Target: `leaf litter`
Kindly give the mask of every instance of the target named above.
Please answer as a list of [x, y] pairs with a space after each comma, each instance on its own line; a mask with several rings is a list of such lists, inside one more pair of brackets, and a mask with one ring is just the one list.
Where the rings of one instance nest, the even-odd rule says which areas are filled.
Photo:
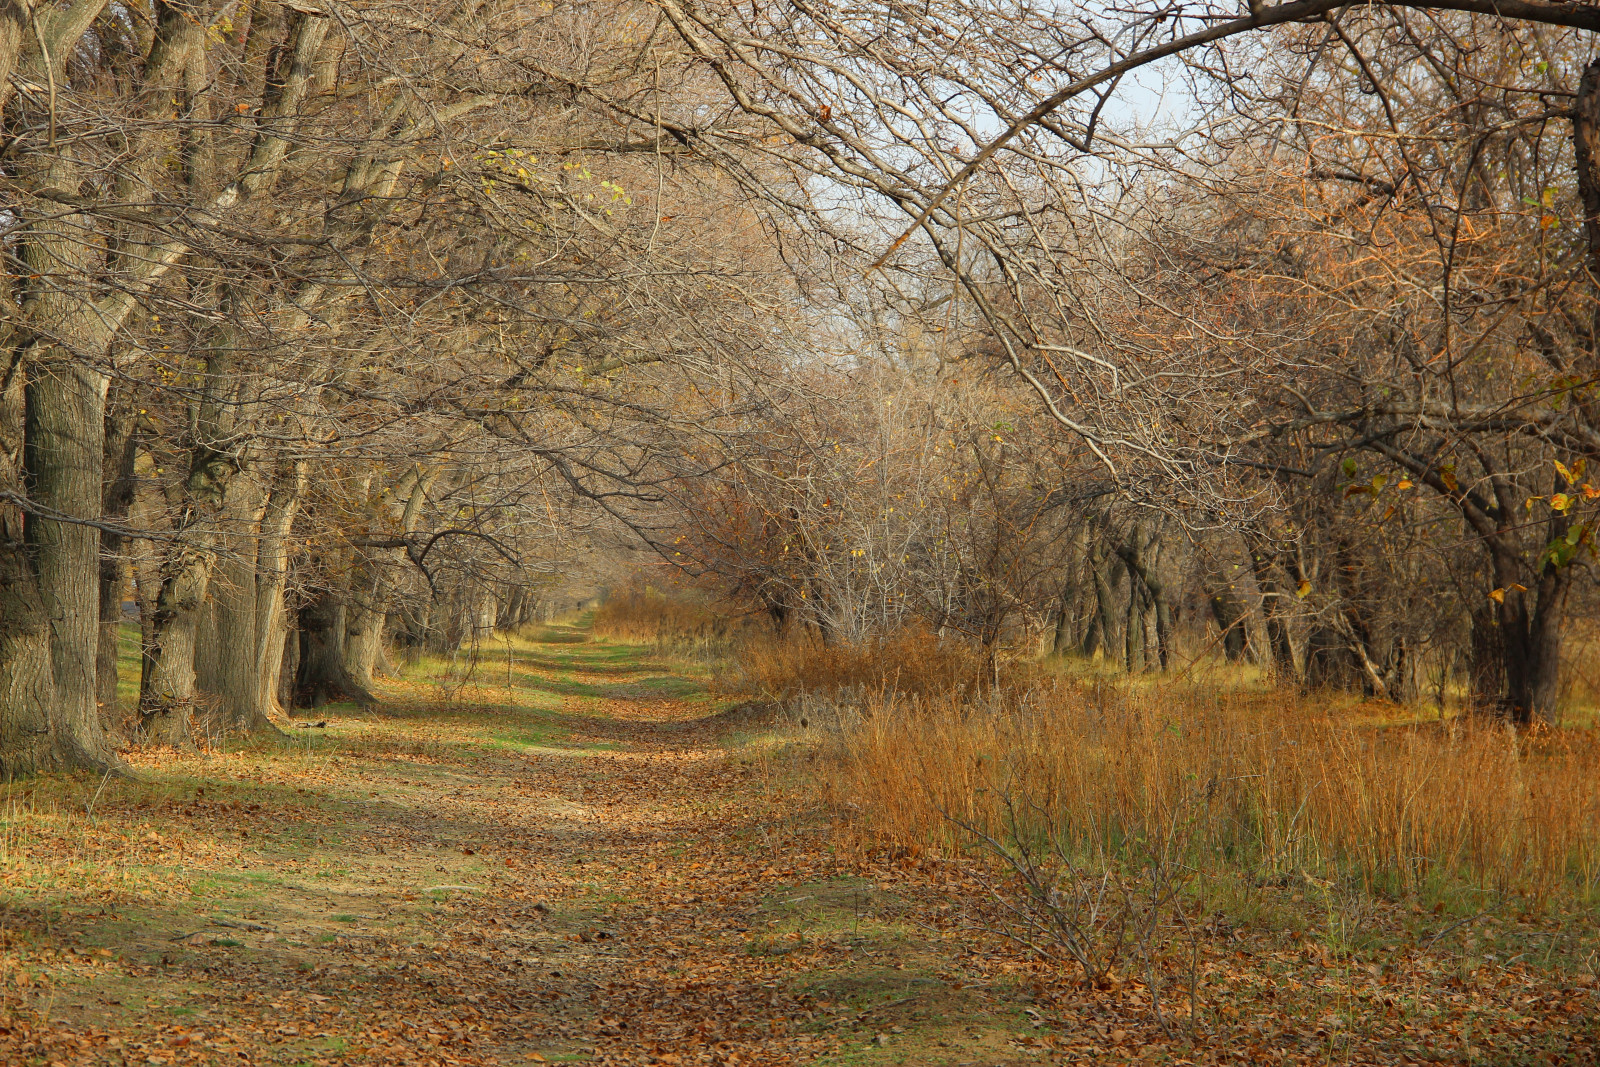
[[[140, 782], [44, 779], [7, 786], [0, 849], [0, 1062], [25, 1064], [388, 1064], [425, 1066], [545, 1063], [763, 1065], [802, 1063], [1597, 1063], [1593, 914], [1481, 917], [1452, 926], [1394, 904], [1366, 910], [1367, 949], [1352, 951], [1291, 922], [1209, 920], [1191, 959], [1165, 962], [1154, 992], [1135, 976], [1096, 990], [999, 937], [1000, 912], [967, 863], [872, 847], [822, 805], [806, 743], [745, 707], [723, 714], [705, 697], [661, 698], [651, 686], [615, 684], [620, 673], [671, 673], [671, 663], [587, 659], [584, 645], [512, 649], [523, 672], [510, 689], [478, 689], [441, 703], [421, 684], [395, 683], [381, 710], [322, 709], [325, 729], [197, 756], [142, 756]], [[1316, 919], [1316, 902], [1284, 886], [1268, 907]]]

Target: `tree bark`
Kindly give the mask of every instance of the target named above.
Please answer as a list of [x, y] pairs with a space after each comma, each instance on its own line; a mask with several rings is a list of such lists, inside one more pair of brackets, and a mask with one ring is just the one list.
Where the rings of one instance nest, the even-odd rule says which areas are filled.
[[[49, 626], [26, 540], [26, 516], [18, 506], [0, 502], [0, 778], [7, 780], [53, 766], [51, 710], [54, 699], [54, 683], [49, 660]], [[25, 376], [14, 361], [0, 387], [0, 460], [6, 468], [3, 485], [14, 492], [21, 490], [25, 408]]]
[[1103, 649], [1108, 658], [1115, 655], [1116, 630], [1114, 620], [1116, 599], [1115, 588], [1120, 580], [1119, 572], [1124, 566], [1120, 558], [1098, 543], [1090, 549], [1089, 564], [1096, 600], [1096, 612], [1084, 639], [1084, 655], [1091, 658], [1097, 650]]
[[211, 585], [209, 648], [203, 641], [199, 660], [207, 665], [198, 685], [215, 703], [218, 722], [228, 733], [277, 733], [270, 716], [281, 709], [279, 693], [287, 626], [285, 591], [288, 569], [287, 541], [306, 486], [307, 464], [302, 460], [289, 465], [252, 503], [251, 528], [238, 538], [239, 552], [219, 561]]
[[140, 728], [146, 743], [184, 748], [192, 745], [191, 719], [196, 709], [197, 694], [195, 660], [201, 611], [215, 558], [204, 546], [182, 546], [164, 570], [145, 652], [150, 668], [143, 677], [140, 701]]
[[101, 509], [106, 377], [99, 369], [83, 364], [73, 353], [52, 346], [32, 358], [27, 392], [26, 459], [31, 501], [45, 514], [28, 516], [24, 529], [42, 610], [49, 621], [48, 651], [53, 690], [51, 702], [54, 761], [58, 766], [110, 767], [115, 761], [96, 706], [100, 610], [99, 534], [94, 528], [71, 519], [96, 520]]
[[1221, 640], [1226, 660], [1230, 662], [1240, 662], [1246, 658], [1248, 647], [1247, 621], [1249, 613], [1245, 603], [1231, 583], [1225, 586], [1215, 587], [1209, 598], [1210, 607], [1221, 634]]
[[1263, 537], [1254, 545], [1247, 545], [1247, 551], [1262, 600], [1263, 625], [1266, 631], [1271, 663], [1275, 674], [1284, 683], [1298, 683], [1300, 679], [1295, 658], [1293, 643], [1281, 605], [1286, 594], [1273, 573], [1274, 562], [1267, 550], [1260, 547]]
[[365, 705], [376, 702], [373, 695], [353, 678], [347, 668], [344, 645], [347, 631], [347, 605], [342, 597], [334, 590], [324, 590], [312, 602], [301, 609], [298, 616], [300, 642], [295, 704], [301, 707], [319, 707], [329, 702], [352, 701]]
[[[1147, 669], [1155, 662], [1164, 670], [1169, 666], [1173, 625], [1170, 605], [1165, 597], [1157, 566], [1160, 548], [1160, 532], [1147, 532], [1144, 523], [1135, 523], [1119, 552], [1130, 577], [1130, 620], [1136, 600], [1140, 609], [1139, 627], [1141, 642], [1138, 660], [1140, 670]], [[1132, 653], [1129, 654], [1129, 671], [1134, 670]]]
[[[111, 731], [121, 728], [117, 692], [119, 673], [118, 664], [123, 602], [128, 588], [131, 570], [127, 555], [126, 537], [109, 529], [100, 532], [100, 618], [96, 673], [97, 699], [102, 720]], [[102, 516], [109, 523], [125, 522], [132, 506], [136, 482], [134, 471], [138, 445], [136, 412], [126, 397], [108, 407], [105, 435], [105, 459]]]
[[373, 673], [379, 655], [387, 613], [382, 604], [381, 576], [375, 572], [368, 574], [363, 570], [352, 576], [361, 582], [361, 588], [351, 590], [346, 609], [346, 628], [344, 644], [345, 669], [353, 683], [362, 690], [370, 693], [375, 684]]

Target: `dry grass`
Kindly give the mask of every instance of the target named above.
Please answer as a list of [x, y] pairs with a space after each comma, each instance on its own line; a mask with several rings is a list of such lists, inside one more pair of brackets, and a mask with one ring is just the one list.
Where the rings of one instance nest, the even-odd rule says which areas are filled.
[[[871, 836], [907, 845], [952, 844], [953, 816], [991, 833], [1024, 835], [1055, 827], [1082, 848], [1111, 847], [1183, 826], [1196, 864], [1250, 873], [1258, 880], [1290, 875], [1358, 879], [1364, 889], [1398, 894], [1432, 890], [1463, 879], [1478, 887], [1545, 900], [1556, 892], [1591, 897], [1600, 886], [1600, 734], [1585, 728], [1528, 734], [1468, 720], [1420, 725], [1381, 725], [1341, 711], [1321, 710], [1293, 696], [1057, 681], [983, 697], [867, 695], [853, 725], [846, 723], [832, 785], [838, 800], [861, 813], [858, 825]], [[1007, 800], [1021, 815], [1009, 826]]]
[[636, 585], [609, 600], [595, 612], [592, 632], [598, 637], [631, 642], [654, 642], [664, 637], [697, 634], [705, 631], [716, 622], [716, 615], [703, 605], [669, 597], [648, 586]]
[[941, 694], [977, 692], [989, 684], [993, 669], [979, 652], [962, 643], [942, 640], [927, 631], [908, 631], [860, 645], [824, 644], [809, 633], [794, 633], [783, 639], [748, 642], [738, 652], [738, 664], [750, 686], [775, 697], [790, 698], [808, 691], [843, 691], [925, 697]]
[[763, 617], [751, 612], [732, 616], [690, 596], [668, 593], [642, 581], [634, 583], [600, 607], [593, 616], [592, 631], [595, 637], [612, 641], [655, 645], [657, 653], [705, 658], [722, 658], [730, 655], [743, 643], [765, 637], [770, 631]]

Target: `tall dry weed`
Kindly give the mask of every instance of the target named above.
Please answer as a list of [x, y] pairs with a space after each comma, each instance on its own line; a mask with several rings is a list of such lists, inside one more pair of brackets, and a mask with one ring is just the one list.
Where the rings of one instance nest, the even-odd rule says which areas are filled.
[[1542, 897], [1566, 888], [1592, 894], [1600, 883], [1600, 734], [1583, 728], [1528, 733], [1469, 719], [1423, 725], [1376, 725], [1284, 695], [1132, 687], [1103, 681], [1085, 685], [1055, 681], [974, 698], [956, 693], [863, 695], [858, 721], [842, 736], [832, 784], [839, 801], [859, 811], [862, 831], [896, 843], [954, 843], [954, 819], [996, 835], [1021, 832], [1006, 826], [1006, 804], [1020, 797], [1057, 831], [1097, 850], [1151, 837], [1180, 817], [1192, 823], [1192, 862], [1248, 869], [1259, 877], [1306, 873], [1357, 877], [1368, 890], [1413, 891], [1462, 877], [1487, 888]]

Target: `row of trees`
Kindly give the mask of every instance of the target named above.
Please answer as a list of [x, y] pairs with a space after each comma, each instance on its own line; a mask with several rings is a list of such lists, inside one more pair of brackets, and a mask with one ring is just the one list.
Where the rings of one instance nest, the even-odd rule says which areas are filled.
[[582, 561], [596, 517], [695, 465], [680, 441], [751, 405], [747, 374], [782, 343], [756, 315], [770, 298], [773, 255], [759, 246], [753, 218], [718, 206], [727, 179], [706, 165], [684, 165], [661, 136], [618, 136], [607, 110], [571, 94], [572, 71], [604, 75], [639, 108], [697, 92], [681, 63], [637, 64], [649, 23], [585, 7], [486, 2], [409, 5], [218, 0], [123, 5], [77, 0], [54, 6], [0, 5], [0, 176], [5, 269], [0, 298], [0, 772], [116, 763], [116, 645], [124, 597], [136, 589], [144, 658], [133, 734], [150, 742], [187, 745], [198, 713], [237, 731], [264, 730], [279, 704], [365, 696], [385, 646], [448, 645], [533, 610], [542, 589]]
[[[619, 528], [787, 618], [847, 641], [917, 620], [993, 647], [1027, 633], [1145, 667], [1171, 664], [1182, 630], [1209, 616], [1225, 653], [1260, 656], [1288, 677], [1401, 697], [1464, 672], [1479, 700], [1525, 720], [1553, 713], [1565, 622], [1592, 597], [1600, 337], [1600, 80], [1593, 8], [1535, 0], [1062, 9], [1052, 5], [615, 3], [71, 2], [0, 5], [0, 187], [0, 768], [111, 765], [116, 623], [131, 575], [144, 633], [138, 733], [182, 745], [200, 707], [233, 729], [262, 729], [283, 700], [363, 694], [386, 644], [448, 643], [525, 608], [542, 584]], [[1186, 117], [1180, 125], [1143, 122], [1118, 96], [1137, 71], [1166, 78]]]
[[[1053, 585], [1082, 603], [1055, 612], [1062, 645], [1119, 646], [1125, 664], [1166, 662], [1182, 600], [1205, 596], [1225, 650], [1266, 657], [1284, 676], [1399, 698], [1463, 675], [1476, 702], [1526, 721], [1555, 713], [1567, 621], [1592, 606], [1595, 545], [1600, 252], [1599, 15], [1583, 5], [1444, 3], [1154, 6], [1118, 11], [949, 4], [796, 5], [754, 13], [662, 0], [661, 9], [695, 57], [725, 83], [747, 135], [808, 199], [798, 216], [835, 259], [812, 291], [825, 289], [845, 259], [865, 278], [830, 294], [880, 361], [938, 331], [938, 356], [1009, 374], [977, 425], [1026, 407], [1045, 420], [1016, 466], [1018, 511], [992, 494], [994, 464], [974, 449], [946, 477], [984, 489], [970, 500], [972, 546], [1009, 543], [952, 612], [944, 574], [976, 575], [972, 562], [930, 564], [944, 544], [935, 522], [897, 539], [870, 535], [888, 490], [851, 481], [857, 516], [816, 522], [784, 494], [741, 484], [748, 541], [804, 558], [779, 584], [787, 611], [800, 590], [824, 631], [858, 612], [859, 586], [838, 578], [839, 564], [886, 551], [926, 621], [993, 639], [990, 604], [1042, 626]], [[1183, 128], [1141, 126], [1117, 100], [1125, 78], [1141, 68], [1161, 75], [1189, 113]], [[781, 484], [816, 507], [851, 499], [806, 466], [789, 464]], [[967, 395], [961, 374], [933, 374], [926, 390]], [[702, 549], [710, 568], [759, 588], [744, 572]], [[968, 425], [927, 401], [928, 426]], [[855, 438], [862, 456], [885, 457], [869, 430]], [[1111, 496], [1083, 496], [1098, 478]]]

